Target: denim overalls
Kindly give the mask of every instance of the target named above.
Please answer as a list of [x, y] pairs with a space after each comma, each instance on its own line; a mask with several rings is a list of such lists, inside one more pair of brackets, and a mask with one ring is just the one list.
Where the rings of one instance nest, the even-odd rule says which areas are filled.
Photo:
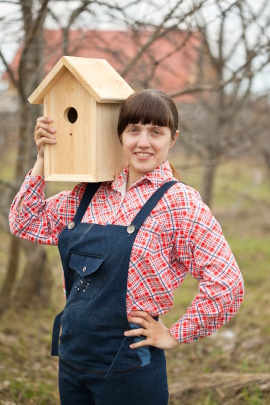
[[[127, 281], [131, 250], [139, 229], [149, 214], [164, 194], [176, 181], [171, 181], [164, 184], [155, 192], [138, 213], [129, 226], [80, 223], [99, 184], [88, 184], [74, 218], [60, 234], [58, 245], [64, 271], [66, 294], [66, 305], [64, 311], [56, 317], [53, 331], [52, 354], [60, 356], [60, 393], [62, 404], [85, 404], [150, 405], [166, 405], [168, 398], [165, 357], [163, 350], [150, 346], [131, 350], [128, 345], [140, 338], [124, 337], [124, 331], [139, 326], [128, 324], [126, 308]], [[84, 402], [72, 398], [71, 394], [61, 396], [61, 373], [76, 374], [81, 390], [89, 392], [89, 399]], [[62, 327], [59, 346], [58, 347], [60, 322]]]

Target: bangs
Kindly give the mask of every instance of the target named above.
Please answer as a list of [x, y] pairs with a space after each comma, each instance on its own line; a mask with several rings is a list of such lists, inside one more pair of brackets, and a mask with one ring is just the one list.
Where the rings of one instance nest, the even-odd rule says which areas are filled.
[[174, 122], [174, 118], [172, 113], [166, 102], [162, 99], [162, 92], [157, 91], [153, 91], [149, 92], [142, 91], [142, 92], [134, 94], [127, 99], [123, 106], [119, 117], [118, 128], [117, 128], [119, 137], [123, 133], [126, 127], [130, 124], [136, 124], [140, 123], [144, 125], [147, 124], [151, 124], [163, 127], [169, 127], [173, 133], [175, 133]]

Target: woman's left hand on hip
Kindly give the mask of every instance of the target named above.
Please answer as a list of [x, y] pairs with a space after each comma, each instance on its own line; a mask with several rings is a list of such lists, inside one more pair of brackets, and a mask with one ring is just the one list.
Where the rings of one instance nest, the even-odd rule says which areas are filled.
[[162, 349], [170, 349], [174, 348], [180, 344], [170, 333], [168, 328], [164, 325], [160, 319], [157, 321], [150, 316], [147, 312], [141, 311], [132, 311], [128, 319], [129, 323], [133, 323], [139, 325], [140, 327], [123, 332], [126, 337], [144, 337], [146, 338], [130, 345], [130, 349], [135, 349], [141, 347], [150, 345]]

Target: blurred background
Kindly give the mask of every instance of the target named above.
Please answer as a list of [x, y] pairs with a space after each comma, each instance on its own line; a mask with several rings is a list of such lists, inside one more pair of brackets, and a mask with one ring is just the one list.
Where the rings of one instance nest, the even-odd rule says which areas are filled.
[[[150, 87], [161, 89], [171, 96], [179, 107], [180, 123], [180, 136], [169, 158], [180, 174], [182, 181], [197, 189], [218, 220], [242, 270], [245, 282], [245, 299], [240, 311], [231, 322], [209, 337], [166, 353], [171, 404], [207, 405], [224, 404], [250, 404], [257, 405], [270, 403], [270, 276], [270, 119], [270, 41], [270, 4], [268, 0], [178, 0], [120, 0], [116, 1], [0, 0], [0, 238], [0, 404], [59, 404], [57, 382], [57, 359], [50, 357], [51, 333], [54, 315], [64, 308], [61, 266], [57, 248], [37, 246], [10, 236], [8, 225], [9, 207], [23, 180], [36, 158], [33, 134], [36, 118], [42, 115], [42, 106], [30, 105], [27, 99], [46, 75], [63, 55], [106, 59], [135, 90]], [[181, 288], [176, 291], [173, 309], [162, 320], [169, 326], [184, 314], [198, 290], [197, 283], [188, 276]], [[72, 188], [72, 184], [46, 183], [46, 195]]]

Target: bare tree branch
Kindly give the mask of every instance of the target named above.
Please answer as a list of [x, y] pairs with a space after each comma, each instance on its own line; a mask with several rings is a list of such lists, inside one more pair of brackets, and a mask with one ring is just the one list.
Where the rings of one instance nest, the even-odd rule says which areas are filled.
[[10, 67], [5, 58], [3, 54], [0, 49], [0, 57], [5, 67], [10, 79], [12, 83], [16, 89], [19, 89], [19, 84], [15, 77], [13, 70]]

